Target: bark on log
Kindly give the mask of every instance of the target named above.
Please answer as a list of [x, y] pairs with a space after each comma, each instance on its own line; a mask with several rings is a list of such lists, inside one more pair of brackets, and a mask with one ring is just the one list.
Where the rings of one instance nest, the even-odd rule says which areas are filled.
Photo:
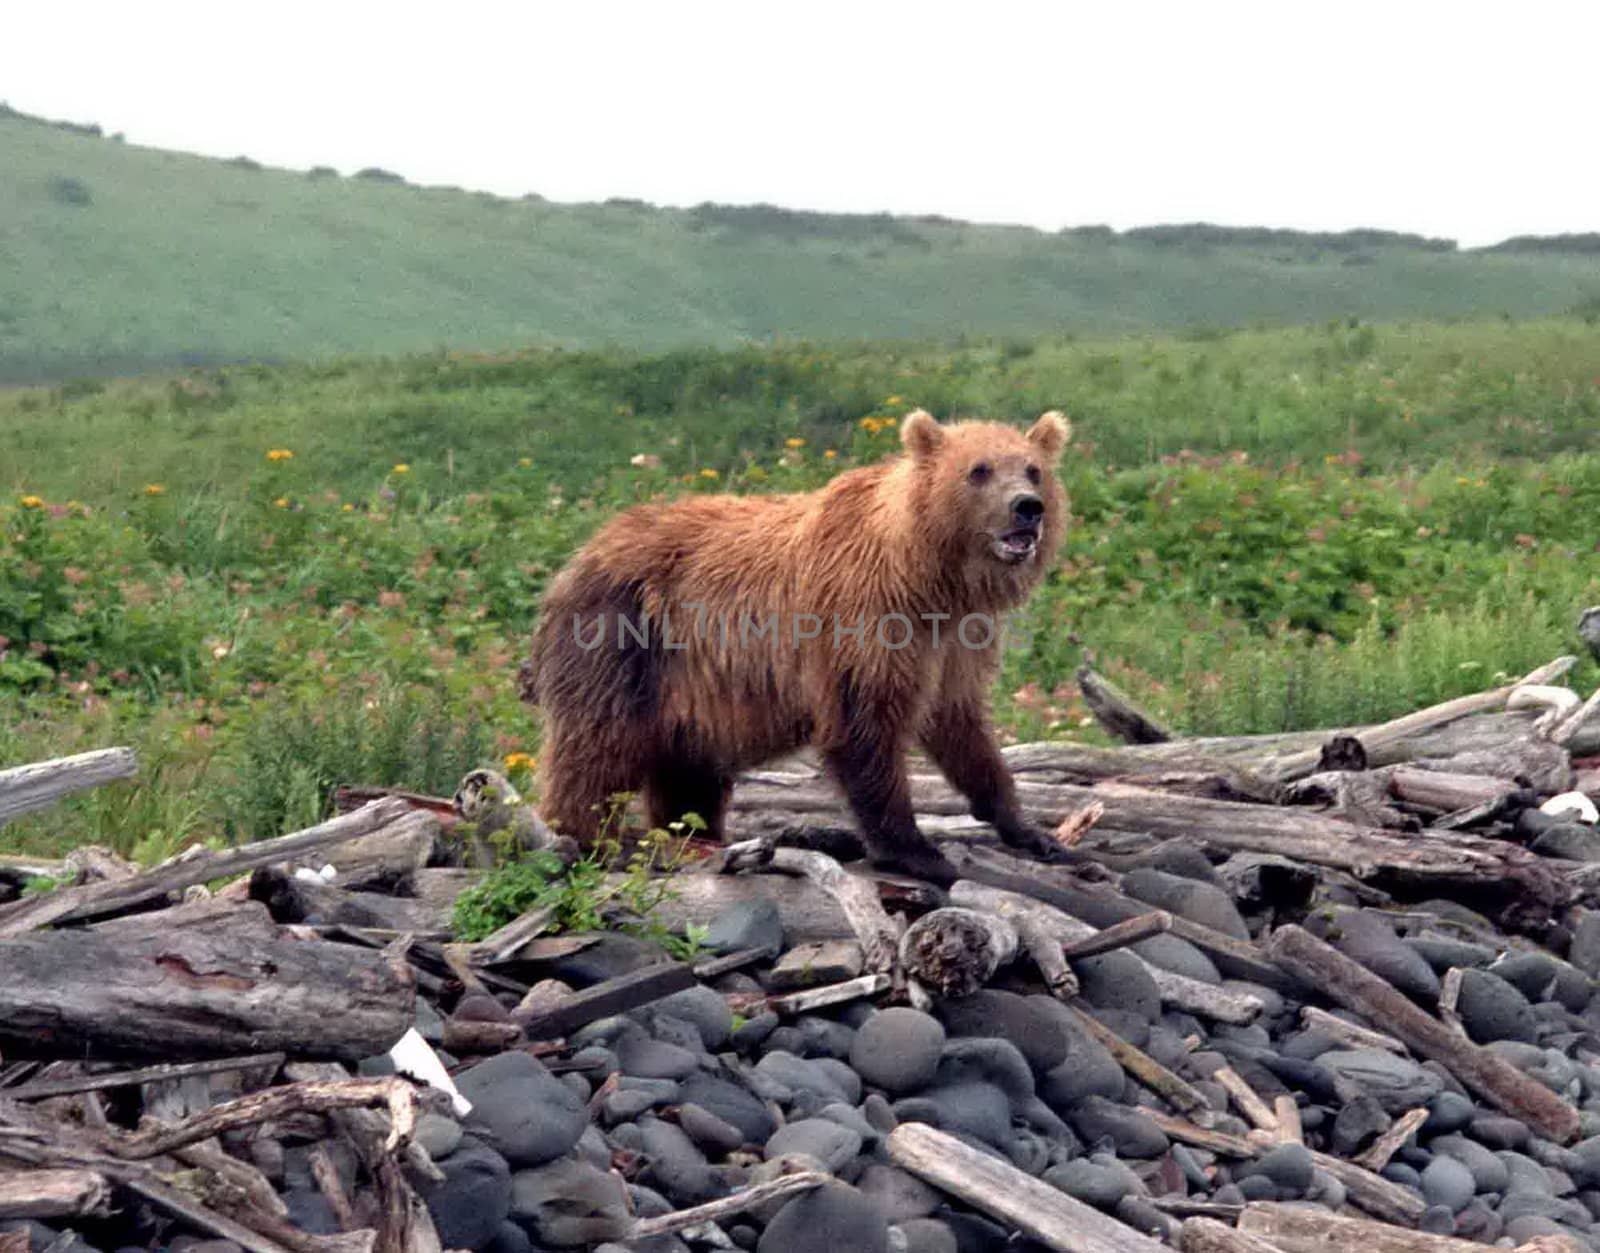
[[268, 907], [274, 921], [280, 924], [298, 924], [312, 922], [321, 925], [337, 925], [444, 936], [448, 933], [430, 931], [430, 925], [434, 920], [433, 911], [408, 898], [369, 892], [348, 891], [316, 879], [303, 878], [275, 866], [261, 866], [252, 871], [249, 887], [250, 898]]
[[[1030, 897], [966, 880], [960, 880], [950, 889], [952, 903], [1006, 917], [1019, 916], [1029, 917], [1064, 945], [1098, 934], [1098, 929]], [[1265, 1006], [1259, 997], [1206, 983], [1145, 964], [1165, 1002], [1186, 1011], [1224, 1022], [1243, 1024], [1253, 1021]]]
[[332, 943], [279, 941], [268, 945], [191, 931], [132, 937], [83, 931], [21, 936], [0, 942], [0, 1042], [11, 1054], [135, 1059], [221, 1057], [268, 1051], [356, 1060], [386, 1051], [413, 1021], [415, 992], [408, 970], [396, 968], [378, 954]]
[[0, 1219], [45, 1218], [72, 1216], [103, 1216], [110, 1211], [111, 1189], [104, 1176], [89, 1169], [59, 1169], [0, 1171]]
[[[1183, 1253], [1286, 1253], [1277, 1246], [1260, 1237], [1241, 1230], [1212, 1218], [1196, 1217], [1185, 1221], [1181, 1230], [1179, 1247]], [[1327, 1253], [1326, 1248], [1318, 1253]]]
[[1287, 926], [1276, 929], [1264, 947], [1271, 957], [1302, 982], [1370, 1021], [1382, 1023], [1417, 1055], [1443, 1063], [1462, 1083], [1547, 1138], [1564, 1145], [1577, 1137], [1579, 1126], [1577, 1111], [1544, 1086], [1423, 1012], [1393, 987], [1299, 927]]
[[1284, 1253], [1328, 1253], [1332, 1250], [1360, 1250], [1364, 1253], [1482, 1253], [1482, 1244], [1332, 1213], [1326, 1209], [1254, 1201], [1246, 1206], [1238, 1221], [1238, 1230], [1263, 1240]]
[[48, 806], [64, 796], [111, 781], [133, 777], [137, 772], [137, 760], [132, 748], [116, 747], [0, 770], [0, 826], [19, 816]]
[[887, 1139], [888, 1156], [895, 1164], [1007, 1225], [1062, 1253], [1159, 1253], [1165, 1246], [991, 1155], [978, 1151], [956, 1138], [925, 1124], [903, 1123]]
[[107, 915], [156, 901], [192, 885], [238, 874], [365, 835], [403, 817], [410, 809], [405, 801], [388, 798], [297, 833], [217, 853], [184, 854], [133, 878], [64, 889], [0, 907], [0, 937], [13, 936], [53, 923], [77, 921]]

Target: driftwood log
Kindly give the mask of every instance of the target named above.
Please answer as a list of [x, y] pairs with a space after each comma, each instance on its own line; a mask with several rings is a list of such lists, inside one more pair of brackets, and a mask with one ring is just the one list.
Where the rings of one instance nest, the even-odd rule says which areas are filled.
[[[1007, 918], [1026, 918], [1064, 946], [1098, 935], [1098, 929], [1030, 897], [966, 880], [959, 880], [951, 889], [951, 902], [976, 910], [994, 913]], [[1253, 1021], [1264, 1007], [1263, 1001], [1250, 993], [1206, 983], [1153, 966], [1139, 958], [1152, 977], [1164, 1001], [1182, 1010], [1224, 1022], [1243, 1024]]]
[[43, 926], [105, 916], [162, 901], [170, 894], [196, 884], [233, 875], [309, 853], [371, 833], [409, 814], [409, 803], [397, 798], [386, 798], [300, 832], [218, 853], [183, 854], [146, 872], [128, 878], [56, 890], [51, 893], [0, 906], [0, 937], [16, 936]]
[[49, 806], [66, 795], [112, 781], [133, 777], [137, 772], [137, 760], [132, 748], [116, 747], [0, 770], [0, 826], [21, 815]]
[[1578, 1136], [1579, 1122], [1577, 1110], [1537, 1081], [1422, 1011], [1394, 987], [1296, 925], [1277, 928], [1266, 943], [1266, 950], [1283, 968], [1305, 984], [1370, 1021], [1380, 1023], [1418, 1055], [1444, 1064], [1462, 1083], [1548, 1139], [1564, 1145]]
[[1157, 1253], [1165, 1246], [992, 1155], [973, 1148], [961, 1140], [925, 1124], [903, 1122], [887, 1139], [889, 1159], [901, 1168], [1055, 1250], [1067, 1253]]
[[323, 942], [261, 941], [218, 932], [179, 929], [168, 934], [87, 930], [24, 935], [0, 941], [0, 1044], [10, 1056], [69, 1056], [124, 1059], [224, 1057], [272, 1051], [355, 1060], [387, 1051], [413, 1022], [415, 990], [409, 971], [374, 952]]

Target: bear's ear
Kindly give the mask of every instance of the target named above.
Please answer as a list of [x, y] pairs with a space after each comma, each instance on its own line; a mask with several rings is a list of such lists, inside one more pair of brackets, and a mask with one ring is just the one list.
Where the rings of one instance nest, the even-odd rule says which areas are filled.
[[1058, 460], [1063, 450], [1071, 438], [1071, 423], [1061, 412], [1052, 410], [1043, 414], [1027, 432], [1027, 438], [1053, 461]]
[[906, 416], [901, 425], [902, 443], [915, 459], [922, 459], [934, 455], [941, 447], [945, 438], [945, 431], [929, 413], [919, 409]]

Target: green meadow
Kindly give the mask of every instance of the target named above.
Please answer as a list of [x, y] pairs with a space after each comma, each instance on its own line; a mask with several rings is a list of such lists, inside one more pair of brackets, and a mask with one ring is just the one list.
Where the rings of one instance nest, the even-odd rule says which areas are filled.
[[[1446, 324], [1339, 321], [1279, 330], [975, 339], [957, 347], [898, 342], [651, 351], [539, 349], [330, 358], [302, 365], [230, 365], [0, 392], [0, 761], [15, 762], [124, 742], [141, 752], [141, 780], [92, 793], [7, 829], [10, 842], [46, 850], [91, 838], [152, 858], [197, 835], [227, 839], [266, 836], [316, 819], [340, 780], [448, 791], [468, 767], [509, 758], [519, 780], [538, 751], [536, 719], [515, 700], [513, 678], [544, 582], [592, 529], [626, 503], [683, 492], [798, 490], [897, 447], [897, 422], [911, 408], [1028, 422], [1044, 408], [1065, 408], [1077, 429], [1063, 469], [1075, 520], [1058, 566], [1019, 622], [995, 704], [1008, 738], [1094, 736], [1071, 677], [1085, 656], [1184, 732], [1247, 732], [1368, 722], [1487, 685], [1574, 649], [1577, 612], [1600, 601], [1600, 330], [1573, 317]], [[1600, 677], [1587, 661], [1573, 681], [1587, 691]]]

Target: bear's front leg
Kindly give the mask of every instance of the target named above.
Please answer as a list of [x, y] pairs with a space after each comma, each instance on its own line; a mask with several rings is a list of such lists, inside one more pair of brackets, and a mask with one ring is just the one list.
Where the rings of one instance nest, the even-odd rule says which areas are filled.
[[849, 708], [838, 733], [823, 749], [824, 762], [841, 786], [858, 821], [870, 860], [876, 868], [947, 885], [959, 878], [959, 872], [917, 828], [911, 804], [902, 743], [891, 721], [873, 709]]
[[1024, 818], [1016, 803], [1014, 782], [982, 709], [969, 702], [940, 707], [929, 715], [920, 742], [953, 786], [969, 798], [974, 818], [992, 824], [1006, 845], [1047, 860], [1060, 859], [1064, 850]]

